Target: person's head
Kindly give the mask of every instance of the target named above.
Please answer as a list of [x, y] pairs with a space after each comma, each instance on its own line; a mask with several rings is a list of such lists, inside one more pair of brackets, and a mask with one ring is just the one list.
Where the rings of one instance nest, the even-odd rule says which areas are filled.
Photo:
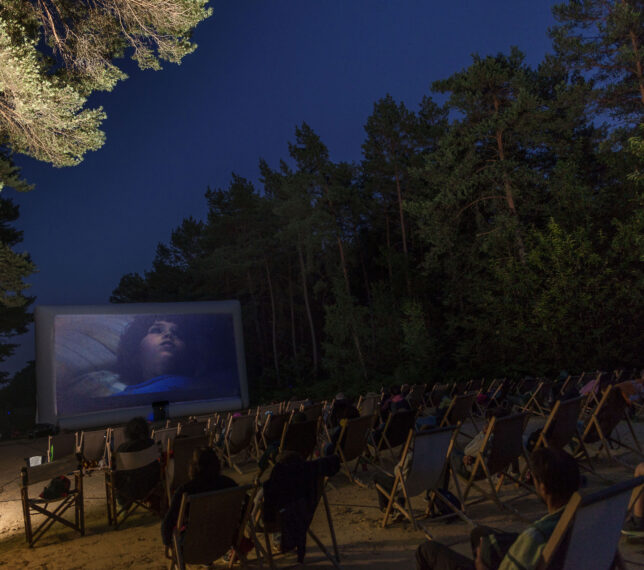
[[401, 389], [399, 385], [392, 385], [389, 391], [391, 396], [396, 396], [401, 394]]
[[577, 463], [573, 457], [564, 451], [551, 448], [541, 448], [534, 451], [531, 455], [532, 475], [534, 479], [535, 488], [544, 501], [550, 506], [557, 509], [565, 505], [570, 499], [574, 492], [578, 490], [580, 483], [580, 475]]
[[190, 466], [189, 473], [191, 479], [204, 479], [211, 480], [216, 478], [220, 475], [221, 467], [219, 459], [216, 453], [212, 448], [202, 447], [194, 451]]
[[134, 417], [126, 424], [125, 431], [125, 435], [128, 440], [132, 441], [145, 440], [149, 438], [149, 429], [147, 421], [142, 417]]
[[190, 327], [186, 323], [186, 317], [179, 315], [145, 315], [136, 317], [127, 327], [120, 339], [117, 354], [117, 368], [123, 382], [127, 384], [133, 384], [165, 374], [193, 375], [196, 361], [195, 344], [188, 336]]

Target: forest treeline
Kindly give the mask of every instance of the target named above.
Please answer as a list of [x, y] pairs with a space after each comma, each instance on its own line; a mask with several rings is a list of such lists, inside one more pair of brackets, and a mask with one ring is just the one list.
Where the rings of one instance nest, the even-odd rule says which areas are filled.
[[298, 126], [279, 164], [259, 160], [260, 177], [257, 183], [234, 173], [228, 187], [207, 190], [207, 219], [184, 219], [167, 244], [159, 244], [149, 272], [124, 275], [110, 298], [112, 302], [158, 302], [239, 299], [242, 303], [246, 354], [252, 391], [260, 398], [275, 394], [313, 395], [339, 389], [356, 392], [392, 383], [540, 374], [641, 365], [644, 340], [644, 210], [642, 119], [644, 111], [643, 49], [644, 23], [639, 2], [604, 3], [568, 2], [554, 8], [559, 25], [551, 31], [554, 51], [537, 66], [529, 66], [517, 47], [497, 56], [474, 56], [470, 66], [434, 84], [415, 110], [389, 96], [376, 101], [367, 120], [360, 163], [332, 160], [322, 138], [306, 122]]

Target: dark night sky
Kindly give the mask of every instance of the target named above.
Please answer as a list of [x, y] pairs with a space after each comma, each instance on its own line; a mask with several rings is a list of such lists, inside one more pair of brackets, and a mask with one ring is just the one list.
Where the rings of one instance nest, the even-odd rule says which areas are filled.
[[[215, 14], [196, 29], [197, 50], [179, 66], [168, 64], [164, 70], [142, 72], [128, 65], [130, 77], [113, 91], [92, 98], [91, 105], [102, 105], [109, 116], [103, 126], [108, 140], [101, 150], [89, 154], [79, 166], [59, 170], [30, 159], [18, 158], [24, 177], [37, 188], [26, 194], [4, 191], [22, 206], [17, 227], [25, 232], [21, 249], [30, 252], [39, 272], [29, 279], [38, 304], [105, 304], [123, 274], [149, 269], [157, 243], [168, 241], [172, 230], [187, 216], [202, 218], [206, 212], [204, 193], [208, 187], [227, 187], [232, 171], [256, 181], [259, 157], [264, 157], [273, 166], [287, 155], [287, 142], [293, 139], [294, 127], [305, 121], [322, 137], [334, 160], [359, 161], [365, 123], [375, 101], [389, 93], [414, 111], [433, 80], [445, 78], [469, 65], [473, 53], [484, 55], [506, 52], [515, 44], [526, 54], [528, 63], [537, 65], [551, 46], [546, 30], [555, 23], [550, 10], [557, 0], [455, 0], [450, 3], [424, 0], [244, 0], [210, 1]], [[1, 366], [12, 372], [33, 356], [33, 332], [18, 340], [23, 343], [14, 358]]]

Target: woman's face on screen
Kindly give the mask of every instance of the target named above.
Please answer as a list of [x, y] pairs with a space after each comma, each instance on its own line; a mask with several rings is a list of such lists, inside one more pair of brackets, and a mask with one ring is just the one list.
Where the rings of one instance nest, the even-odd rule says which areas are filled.
[[147, 332], [140, 342], [140, 351], [143, 376], [145, 380], [164, 374], [177, 373], [176, 369], [186, 348], [185, 343], [181, 338], [178, 326], [173, 322], [162, 320], [157, 320], [149, 327]]

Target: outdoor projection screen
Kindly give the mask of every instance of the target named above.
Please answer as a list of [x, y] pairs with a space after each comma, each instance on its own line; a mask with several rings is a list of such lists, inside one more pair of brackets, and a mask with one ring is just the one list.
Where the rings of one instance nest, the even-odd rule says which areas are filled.
[[188, 303], [128, 304], [97, 306], [39, 306], [35, 312], [36, 334], [38, 422], [58, 424], [62, 428], [80, 428], [127, 421], [138, 414], [149, 418], [154, 403], [167, 401], [167, 414], [172, 417], [236, 409], [249, 406], [240, 307], [237, 301]]

